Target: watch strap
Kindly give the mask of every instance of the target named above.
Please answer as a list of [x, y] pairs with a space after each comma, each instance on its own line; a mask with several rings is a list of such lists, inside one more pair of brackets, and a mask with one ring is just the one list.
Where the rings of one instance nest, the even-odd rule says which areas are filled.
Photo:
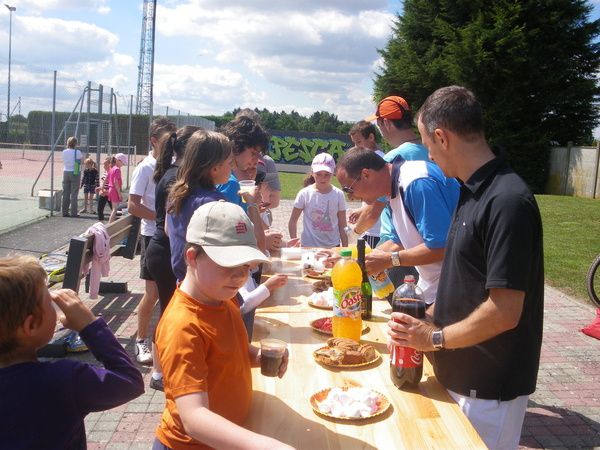
[[433, 331], [432, 336], [432, 344], [435, 350], [439, 350], [444, 348], [444, 344], [443, 331], [444, 330], [441, 329]]
[[399, 252], [397, 251], [391, 253], [392, 265], [395, 267], [397, 267], [401, 265], [401, 261], [400, 259]]

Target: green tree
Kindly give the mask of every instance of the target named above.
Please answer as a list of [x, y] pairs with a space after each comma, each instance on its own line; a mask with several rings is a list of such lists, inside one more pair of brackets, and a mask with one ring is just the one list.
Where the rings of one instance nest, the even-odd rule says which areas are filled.
[[463, 85], [474, 91], [485, 109], [486, 133], [491, 143], [506, 148], [513, 166], [537, 193], [543, 191], [546, 177], [546, 164], [550, 142], [557, 142], [564, 145], [569, 141], [585, 144], [598, 122], [598, 101], [599, 89], [597, 75], [600, 65], [600, 45], [596, 41], [600, 33], [600, 20], [590, 21], [591, 5], [585, 0], [404, 0], [404, 13], [397, 16], [393, 34], [385, 49], [381, 50], [385, 65], [375, 80], [375, 100], [391, 94], [403, 95], [416, 110], [434, 89], [451, 84]]

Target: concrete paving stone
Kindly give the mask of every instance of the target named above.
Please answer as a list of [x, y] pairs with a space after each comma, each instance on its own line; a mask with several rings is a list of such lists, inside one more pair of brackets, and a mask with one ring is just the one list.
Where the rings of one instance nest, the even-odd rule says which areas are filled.
[[165, 407], [164, 403], [150, 403], [147, 408], [147, 412], [161, 413], [164, 411], [164, 407]]
[[136, 421], [122, 421], [117, 425], [116, 430], [119, 432], [137, 432], [137, 431], [140, 427], [139, 419], [136, 418]]
[[128, 444], [133, 441], [133, 438], [135, 433], [127, 431], [116, 431], [113, 435], [110, 440], [110, 442], [115, 443], [126, 443]]
[[126, 409], [127, 412], [146, 412], [147, 408], [147, 404], [138, 404], [128, 403]]
[[540, 444], [536, 439], [531, 437], [526, 437], [528, 438], [521, 439], [519, 447], [521, 449], [537, 449], [542, 448]]
[[106, 412], [105, 412], [101, 415], [100, 420], [107, 421], [115, 421], [119, 422], [123, 416], [124, 412], [122, 411], [117, 411], [111, 410]]
[[584, 444], [583, 443], [582, 439], [576, 436], [560, 436], [560, 441], [561, 439], [562, 444], [568, 448], [576, 448], [580, 447]]
[[160, 415], [154, 415], [151, 420], [145, 421], [140, 424], [139, 432], [140, 431], [148, 431], [155, 432], [155, 431], [159, 424], [160, 420]]
[[133, 442], [146, 442], [151, 443], [154, 439], [155, 438], [155, 434], [154, 430], [150, 431], [139, 431], [135, 436]]
[[103, 450], [106, 448], [106, 444], [104, 443], [102, 443], [90, 442], [89, 434], [88, 437], [87, 450]]
[[130, 444], [127, 442], [111, 442], [106, 445], [105, 449], [108, 450], [126, 450], [130, 449]]
[[118, 421], [97, 421], [90, 429], [89, 431], [114, 431], [117, 427], [119, 423]]
[[554, 436], [553, 435], [549, 427], [543, 425], [541, 426], [532, 426], [528, 427], [529, 432], [530, 431], [531, 435], [535, 436], [537, 440], [540, 437]]
[[585, 436], [581, 437], [584, 446], [595, 449], [600, 448], [600, 435], [595, 435], [597, 436]]
[[88, 434], [88, 441], [92, 442], [105, 443], [109, 442], [113, 434], [113, 431], [93, 431]]
[[554, 436], [537, 436], [536, 438], [539, 443], [544, 447], [542, 448], [549, 448], [556, 449], [564, 447], [562, 441], [558, 438]]
[[134, 442], [130, 444], [129, 449], [130, 450], [146, 450], [150, 449], [154, 440], [153, 438], [151, 441], [147, 442]]

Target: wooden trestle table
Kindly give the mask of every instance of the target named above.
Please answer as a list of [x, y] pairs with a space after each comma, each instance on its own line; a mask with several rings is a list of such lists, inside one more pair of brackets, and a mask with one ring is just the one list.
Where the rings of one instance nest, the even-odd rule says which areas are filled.
[[[424, 373], [417, 392], [400, 391], [392, 383], [389, 374], [389, 353], [386, 346], [386, 325], [391, 309], [386, 300], [373, 299], [373, 320], [367, 321], [368, 329], [362, 336], [361, 342], [373, 345], [383, 355], [379, 361], [365, 368], [344, 370], [322, 366], [313, 360], [313, 351], [324, 345], [328, 336], [314, 331], [309, 324], [312, 320], [331, 315], [331, 311], [315, 309], [307, 304], [306, 297], [312, 292], [311, 280], [303, 278], [299, 262], [274, 259], [264, 273], [283, 272], [289, 274], [289, 282], [285, 287], [278, 290], [257, 309], [252, 342], [258, 346], [260, 340], [267, 337], [277, 338], [287, 342], [290, 355], [288, 370], [282, 379], [261, 376], [260, 368], [252, 369], [253, 387], [254, 391], [251, 411], [245, 426], [253, 431], [273, 437], [299, 449], [482, 449], [486, 447], [478, 434], [453, 400], [435, 378], [430, 362], [424, 357]], [[350, 421], [331, 419], [318, 415], [312, 410], [309, 399], [312, 394], [326, 388], [344, 385], [344, 380], [351, 380], [384, 394], [392, 405], [386, 413], [371, 419]]]

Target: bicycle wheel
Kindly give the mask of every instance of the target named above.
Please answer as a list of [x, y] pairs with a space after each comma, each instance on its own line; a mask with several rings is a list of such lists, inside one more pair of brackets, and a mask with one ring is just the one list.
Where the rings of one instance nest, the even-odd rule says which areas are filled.
[[595, 305], [600, 308], [600, 299], [598, 295], [600, 292], [600, 255], [598, 255], [593, 262], [590, 267], [587, 274], [586, 281], [587, 286], [588, 294], [590, 298]]

